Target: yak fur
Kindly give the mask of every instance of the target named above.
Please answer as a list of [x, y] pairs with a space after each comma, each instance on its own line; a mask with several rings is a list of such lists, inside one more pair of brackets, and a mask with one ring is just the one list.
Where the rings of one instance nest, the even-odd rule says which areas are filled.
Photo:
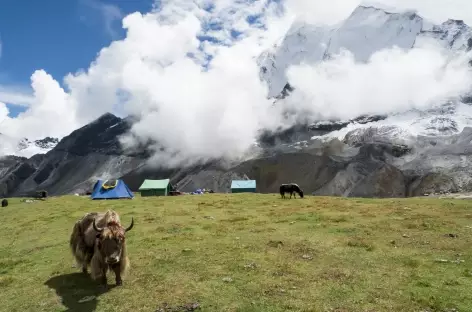
[[126, 230], [121, 224], [119, 215], [114, 210], [109, 210], [104, 213], [91, 212], [87, 214], [75, 223], [72, 232], [70, 239], [70, 247], [78, 266], [82, 268], [82, 272], [87, 273], [87, 267], [90, 266], [91, 274], [92, 279], [99, 281], [103, 284], [107, 284], [106, 274], [108, 270], [112, 270], [115, 274], [117, 286], [122, 284], [122, 278], [126, 273], [130, 264], [126, 248], [125, 233], [133, 228], [133, 219], [130, 226]]

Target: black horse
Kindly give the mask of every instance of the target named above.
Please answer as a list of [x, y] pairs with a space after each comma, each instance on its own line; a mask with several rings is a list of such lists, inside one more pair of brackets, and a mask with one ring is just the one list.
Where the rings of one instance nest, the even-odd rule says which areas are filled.
[[291, 199], [293, 194], [294, 198], [296, 198], [296, 197], [295, 193], [298, 193], [301, 198], [303, 198], [303, 191], [298, 185], [294, 183], [289, 183], [291, 184], [282, 184], [280, 187], [280, 194], [282, 198], [285, 198], [285, 193], [290, 193], [290, 197]]

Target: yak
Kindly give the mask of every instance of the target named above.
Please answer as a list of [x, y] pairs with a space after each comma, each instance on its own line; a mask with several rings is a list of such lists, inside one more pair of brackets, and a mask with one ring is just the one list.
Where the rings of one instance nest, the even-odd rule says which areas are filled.
[[303, 192], [303, 191], [298, 185], [294, 183], [289, 183], [291, 184], [281, 184], [280, 187], [280, 194], [282, 198], [285, 198], [285, 193], [290, 193], [290, 198], [292, 198], [292, 195], [296, 198], [295, 192], [296, 194], [297, 192], [302, 199], [304, 197]]
[[100, 281], [105, 287], [107, 284], [106, 272], [111, 269], [115, 274], [116, 286], [122, 285], [122, 277], [128, 269], [130, 263], [127, 255], [125, 237], [125, 233], [131, 230], [134, 224], [134, 218], [131, 219], [131, 224], [125, 229], [121, 224], [118, 213], [112, 210], [108, 210], [107, 212], [103, 213], [94, 212], [88, 213], [81, 219], [77, 221], [74, 225], [70, 239], [70, 247], [78, 266], [82, 268], [82, 272], [87, 274], [87, 267], [90, 266], [92, 280]]
[[2, 207], [7, 207], [8, 205], [8, 200], [7, 199], [3, 199], [1, 203]]

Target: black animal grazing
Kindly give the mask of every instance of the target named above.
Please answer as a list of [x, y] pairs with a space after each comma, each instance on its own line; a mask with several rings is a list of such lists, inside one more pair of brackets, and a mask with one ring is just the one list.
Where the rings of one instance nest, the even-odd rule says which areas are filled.
[[8, 200], [7, 199], [3, 199], [2, 202], [2, 207], [7, 207], [8, 205]]
[[294, 183], [289, 183], [291, 184], [282, 184], [280, 187], [280, 194], [282, 198], [285, 198], [285, 193], [290, 193], [290, 197], [291, 199], [293, 194], [294, 198], [296, 198], [296, 197], [295, 193], [298, 193], [301, 198], [303, 198], [303, 191], [298, 185]]

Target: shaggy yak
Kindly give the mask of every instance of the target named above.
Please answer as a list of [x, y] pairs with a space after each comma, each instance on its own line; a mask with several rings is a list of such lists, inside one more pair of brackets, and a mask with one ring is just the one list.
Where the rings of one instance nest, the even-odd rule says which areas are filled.
[[292, 198], [292, 194], [296, 199], [296, 197], [295, 193], [298, 193], [301, 198], [303, 198], [303, 192], [300, 187], [296, 184], [295, 183], [291, 183], [289, 184], [284, 184], [280, 185], [280, 194], [282, 198], [285, 198], [285, 193], [290, 193], [290, 198]]
[[1, 204], [3, 208], [4, 207], [7, 207], [8, 205], [8, 200], [7, 199], [3, 199]]
[[79, 267], [82, 267], [82, 272], [86, 274], [88, 265], [90, 265], [92, 279], [100, 281], [103, 285], [107, 286], [107, 281], [106, 274], [109, 269], [114, 271], [116, 279], [116, 286], [122, 285], [122, 277], [126, 272], [129, 266], [129, 260], [126, 252], [125, 233], [133, 229], [134, 221], [132, 217], [130, 226], [126, 229], [121, 225], [119, 216], [114, 210], [109, 210], [104, 213], [91, 212], [87, 214], [80, 220], [75, 223], [70, 239], [70, 247]]

